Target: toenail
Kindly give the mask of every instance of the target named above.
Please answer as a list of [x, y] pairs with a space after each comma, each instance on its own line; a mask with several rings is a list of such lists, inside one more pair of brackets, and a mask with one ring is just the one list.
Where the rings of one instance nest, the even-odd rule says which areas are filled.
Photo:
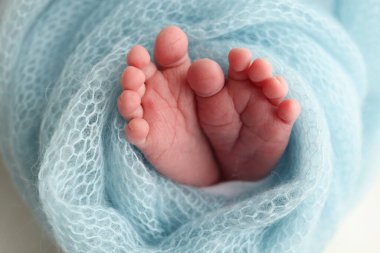
[[281, 81], [277, 78], [279, 77], [276, 77], [273, 79], [276, 86], [277, 86], [281, 85]]

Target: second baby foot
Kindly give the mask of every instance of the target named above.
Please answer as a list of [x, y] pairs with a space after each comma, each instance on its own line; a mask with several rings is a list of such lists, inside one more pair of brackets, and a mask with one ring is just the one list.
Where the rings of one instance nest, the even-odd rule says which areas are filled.
[[220, 173], [211, 148], [198, 122], [194, 93], [187, 83], [186, 76], [190, 63], [187, 38], [184, 32], [175, 26], [169, 26], [161, 31], [157, 37], [154, 52], [156, 65], [152, 62], [146, 49], [141, 46], [136, 46], [131, 49], [127, 57], [128, 66], [125, 70], [121, 80], [123, 91], [118, 100], [118, 108], [123, 117], [129, 121], [126, 127], [126, 136], [129, 141], [140, 149], [145, 156], [158, 171], [169, 178], [180, 183], [196, 186], [207, 186], [217, 183], [220, 179]]
[[272, 66], [264, 60], [256, 59], [251, 65], [251, 53], [245, 49], [232, 49], [229, 54], [229, 65], [228, 80], [225, 81], [224, 74], [220, 66], [214, 61], [207, 59], [198, 60], [190, 66], [187, 77], [189, 84], [196, 95], [199, 122], [213, 149], [219, 163], [223, 180], [258, 180], [269, 174], [282, 155], [288, 143], [292, 127], [300, 112], [300, 104], [294, 100], [283, 100], [289, 88], [283, 77], [272, 77]]

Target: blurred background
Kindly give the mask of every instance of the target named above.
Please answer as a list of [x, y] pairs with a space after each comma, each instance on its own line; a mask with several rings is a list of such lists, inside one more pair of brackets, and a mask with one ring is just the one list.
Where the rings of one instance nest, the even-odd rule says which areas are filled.
[[[41, 229], [32, 216], [30, 211], [17, 194], [16, 190], [12, 184], [8, 171], [5, 169], [0, 156], [0, 253], [54, 253], [61, 252]], [[380, 176], [375, 182], [356, 208], [352, 210], [341, 225], [336, 235], [324, 253], [355, 253], [359, 252], [372, 253], [380, 253], [380, 182]], [[377, 163], [380, 169], [380, 162]]]

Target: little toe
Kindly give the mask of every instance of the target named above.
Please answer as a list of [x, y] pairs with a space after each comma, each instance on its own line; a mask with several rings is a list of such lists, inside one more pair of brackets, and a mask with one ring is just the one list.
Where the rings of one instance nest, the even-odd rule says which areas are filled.
[[120, 113], [124, 118], [128, 120], [130, 119], [139, 117], [139, 118], [143, 116], [143, 110], [141, 104], [141, 98], [139, 94], [135, 91], [130, 90], [126, 90], [122, 92], [123, 93], [119, 96], [118, 103], [118, 108]]
[[169, 68], [178, 66], [186, 62], [190, 62], [188, 55], [188, 40], [186, 34], [179, 28], [175, 26], [169, 26], [161, 30], [156, 39], [154, 53], [156, 62], [160, 68]]
[[230, 52], [228, 56], [229, 62], [229, 69], [228, 74], [229, 78], [231, 78], [235, 80], [246, 80], [248, 79], [247, 70], [251, 62], [251, 55], [250, 51], [244, 48], [233, 48]]
[[128, 66], [124, 71], [121, 80], [121, 84], [123, 89], [126, 90], [133, 90], [138, 92], [140, 96], [144, 96], [143, 95], [145, 91], [145, 86], [144, 84], [145, 80], [145, 76], [143, 72], [139, 69], [135, 67], [131, 66]]
[[149, 79], [152, 75], [153, 76], [156, 71], [156, 66], [151, 62], [149, 52], [144, 47], [140, 45], [135, 45], [129, 52], [127, 56], [127, 65], [135, 67], [139, 69], [143, 72], [145, 76], [145, 80]]
[[188, 71], [187, 75], [187, 79], [190, 86], [193, 89], [197, 96], [202, 97], [209, 97], [214, 95], [220, 91], [223, 87], [225, 82], [224, 74], [219, 64], [209, 59], [202, 59], [192, 63]]
[[259, 58], [260, 59], [256, 59], [249, 68], [248, 71], [248, 75], [250, 80], [255, 83], [259, 85], [260, 85], [260, 82], [272, 77], [272, 67], [270, 63], [263, 59]]
[[129, 142], [136, 146], [143, 151], [144, 146], [149, 130], [149, 126], [146, 120], [145, 120], [141, 118], [135, 118], [130, 121], [127, 125], [125, 129], [125, 133], [127, 138]]
[[278, 117], [284, 122], [292, 126], [298, 117], [301, 111], [301, 107], [298, 101], [291, 99], [283, 101], [278, 107], [277, 112]]
[[282, 101], [283, 99], [286, 95], [288, 91], [288, 86], [285, 80], [281, 77], [275, 77], [264, 80], [262, 84], [262, 89], [263, 93], [268, 99], [271, 103], [275, 105], [279, 105]]

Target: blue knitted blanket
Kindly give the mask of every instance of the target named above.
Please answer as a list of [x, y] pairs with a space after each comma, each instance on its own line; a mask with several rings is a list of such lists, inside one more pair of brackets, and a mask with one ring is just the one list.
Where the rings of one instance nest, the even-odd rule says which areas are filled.
[[[321, 252], [345, 214], [357, 200], [372, 174], [371, 160], [379, 142], [380, 114], [380, 70], [380, 2], [376, 0], [326, 0], [322, 1], [290, 0], [191, 0], [187, 1], [165, 0], [81, 0], [25, 0], [11, 2], [4, 11], [0, 26], [0, 151], [18, 189], [45, 228], [65, 252], [275, 252]], [[303, 111], [294, 128], [288, 148], [271, 175], [260, 183], [232, 182], [206, 188], [195, 188], [178, 184], [160, 175], [144, 158], [140, 152], [125, 140], [123, 128], [125, 123], [116, 110], [116, 100], [120, 92], [119, 78], [125, 66], [126, 53], [134, 44], [140, 44], [151, 50], [156, 34], [169, 23], [180, 27], [188, 34], [191, 59], [208, 57], [217, 61], [226, 69], [228, 50], [233, 47], [247, 47], [257, 57], [264, 57], [273, 63], [275, 73], [284, 76], [289, 83], [290, 95], [300, 101]]]

